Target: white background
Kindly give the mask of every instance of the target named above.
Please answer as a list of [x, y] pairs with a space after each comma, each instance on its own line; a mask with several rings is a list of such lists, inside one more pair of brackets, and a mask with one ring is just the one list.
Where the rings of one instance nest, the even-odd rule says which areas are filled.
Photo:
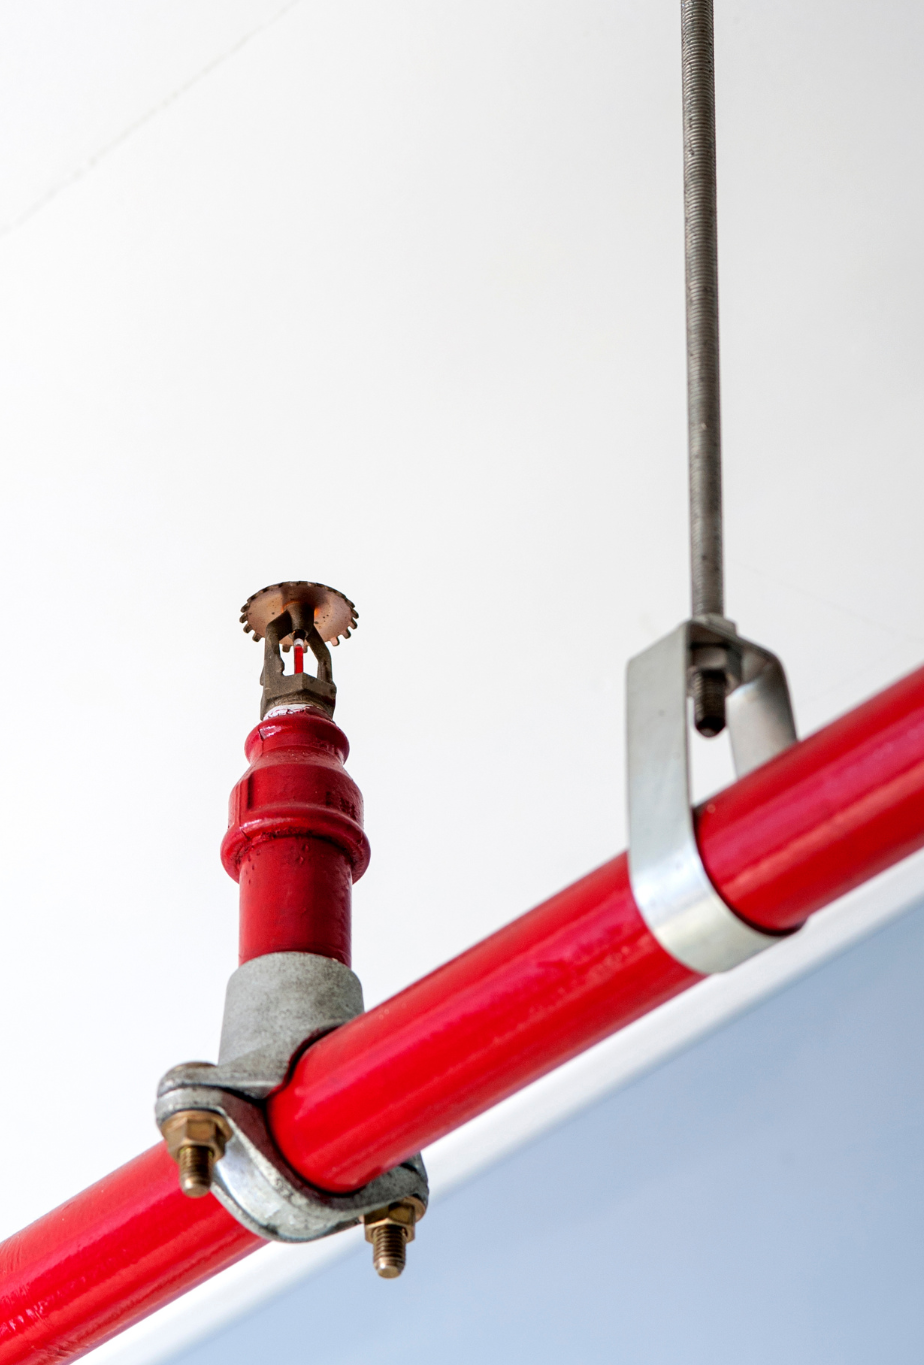
[[[678, 18], [674, 0], [261, 3], [31, 2], [0, 7], [0, 423], [3, 586], [2, 973], [4, 1234], [155, 1141], [151, 1107], [157, 1077], [175, 1061], [215, 1054], [224, 984], [236, 961], [236, 891], [217, 860], [227, 801], [258, 706], [259, 651], [236, 624], [239, 603], [266, 583], [293, 576], [332, 582], [358, 603], [360, 631], [333, 656], [353, 774], [364, 791], [374, 862], [355, 893], [355, 964], [374, 1003], [616, 851], [623, 843], [622, 677], [626, 660], [687, 612], [683, 301]], [[923, 655], [921, 515], [924, 10], [906, 0], [735, 3], [717, 13], [721, 285], [730, 616], [786, 659], [802, 731], [812, 729], [918, 663]]]

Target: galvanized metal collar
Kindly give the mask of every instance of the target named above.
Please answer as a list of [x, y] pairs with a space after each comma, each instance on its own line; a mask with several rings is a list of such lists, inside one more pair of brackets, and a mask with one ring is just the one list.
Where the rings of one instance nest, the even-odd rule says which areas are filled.
[[794, 743], [796, 732], [785, 674], [776, 655], [738, 636], [733, 623], [713, 615], [688, 621], [629, 662], [627, 677], [627, 749], [630, 882], [638, 908], [655, 938], [669, 953], [691, 970], [704, 974], [726, 971], [769, 946], [779, 938], [748, 926], [723, 900], [711, 882], [699, 854], [690, 799], [688, 694], [694, 655], [715, 648], [726, 661], [728, 681], [727, 720], [736, 772], [740, 778]]
[[285, 1081], [294, 1058], [313, 1042], [363, 1012], [360, 981], [349, 968], [329, 958], [311, 954], [290, 952], [265, 955], [247, 962], [234, 973], [228, 983], [218, 1065], [197, 1061], [172, 1068], [159, 1083], [155, 1117], [161, 1128], [176, 1114], [195, 1111], [220, 1115], [230, 1133], [221, 1156], [214, 1163], [210, 1189], [233, 1216], [253, 1232], [268, 1239], [295, 1242], [313, 1240], [355, 1224], [364, 1215], [401, 1200], [414, 1199], [425, 1210], [428, 1200], [428, 1181], [421, 1157], [415, 1156], [355, 1192], [335, 1195], [310, 1185], [291, 1169], [276, 1148], [266, 1120], [264, 1099]]

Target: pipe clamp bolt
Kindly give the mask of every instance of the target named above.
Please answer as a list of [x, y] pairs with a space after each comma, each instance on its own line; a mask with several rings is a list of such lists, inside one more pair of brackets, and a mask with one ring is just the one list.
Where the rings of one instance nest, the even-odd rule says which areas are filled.
[[190, 1198], [198, 1198], [208, 1194], [211, 1186], [213, 1166], [224, 1154], [226, 1144], [231, 1136], [231, 1127], [221, 1114], [205, 1110], [183, 1110], [164, 1120], [162, 1131], [169, 1154], [178, 1165], [180, 1189]]
[[411, 1197], [375, 1210], [364, 1216], [365, 1238], [373, 1246], [373, 1262], [376, 1272], [383, 1278], [396, 1278], [402, 1273], [406, 1262], [406, 1244], [414, 1239], [416, 1221], [423, 1216], [425, 1209], [421, 1202]]

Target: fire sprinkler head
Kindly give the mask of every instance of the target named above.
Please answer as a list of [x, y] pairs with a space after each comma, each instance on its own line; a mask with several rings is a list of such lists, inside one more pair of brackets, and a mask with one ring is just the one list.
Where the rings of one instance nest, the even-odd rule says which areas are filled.
[[[263, 696], [261, 718], [271, 709], [282, 706], [311, 706], [333, 716], [337, 689], [333, 682], [328, 644], [338, 645], [341, 638], [348, 639], [358, 623], [355, 605], [340, 592], [325, 585], [303, 581], [290, 581], [268, 586], [249, 598], [242, 608], [240, 619], [245, 631], [256, 640], [264, 639]], [[311, 651], [317, 661], [317, 678], [304, 671], [305, 650]], [[295, 668], [292, 674], [285, 674], [282, 652], [295, 651]]]
[[[286, 614], [292, 605], [301, 610], [297, 613], [308, 615], [307, 608], [313, 608], [313, 624], [324, 642], [337, 645], [341, 636], [346, 639], [357, 626], [357, 612], [354, 604], [340, 592], [325, 585], [303, 581], [292, 581], [271, 585], [252, 595], [242, 607], [240, 619], [246, 633], [251, 633], [256, 641], [264, 638], [268, 625]], [[288, 651], [293, 643], [292, 632], [280, 640], [283, 650]]]

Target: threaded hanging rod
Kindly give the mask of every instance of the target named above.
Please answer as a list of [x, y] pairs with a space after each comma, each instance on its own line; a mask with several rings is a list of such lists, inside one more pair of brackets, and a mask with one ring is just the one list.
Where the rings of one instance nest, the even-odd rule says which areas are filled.
[[718, 299], [713, 10], [712, 0], [681, 0], [682, 42], [686, 304], [692, 615], [724, 614]]

